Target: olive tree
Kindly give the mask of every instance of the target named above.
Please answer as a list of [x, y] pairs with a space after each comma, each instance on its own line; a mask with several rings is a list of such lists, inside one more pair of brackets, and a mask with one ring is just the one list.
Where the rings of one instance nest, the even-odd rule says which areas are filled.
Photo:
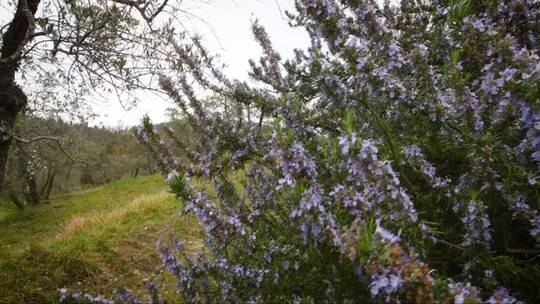
[[85, 106], [83, 97], [89, 94], [118, 97], [123, 103], [132, 101], [135, 97], [131, 92], [138, 89], [159, 90], [154, 84], [154, 74], [167, 72], [170, 46], [168, 42], [175, 34], [172, 24], [178, 24], [181, 15], [180, 0], [90, 0], [86, 1], [12, 0], [1, 8], [11, 13], [12, 17], [9, 23], [1, 27], [0, 70], [0, 185], [4, 179], [9, 148], [15, 139], [13, 129], [18, 116], [24, 111], [31, 109], [39, 112], [67, 110], [68, 114], [73, 114], [74, 109]]

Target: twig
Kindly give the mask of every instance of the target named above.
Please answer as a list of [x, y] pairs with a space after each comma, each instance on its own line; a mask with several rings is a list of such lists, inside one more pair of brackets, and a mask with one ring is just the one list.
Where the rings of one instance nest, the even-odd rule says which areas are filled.
[[134, 1], [132, 0], [113, 0], [113, 2], [125, 5], [136, 9], [144, 20], [145, 20], [150, 28], [152, 27], [152, 23], [157, 16], [162, 12], [168, 3], [169, 0], [164, 0], [161, 4], [151, 15], [147, 15], [147, 11], [150, 3], [150, 1], [147, 2], [143, 0]]
[[529, 255], [535, 256], [540, 254], [540, 250], [536, 249], [519, 249], [509, 248], [505, 246], [505, 250], [507, 253], [516, 254], [521, 254], [525, 256], [527, 258], [529, 258]]
[[470, 250], [467, 249], [460, 246], [444, 240], [439, 238], [436, 238], [436, 241], [441, 243], [445, 245], [458, 250], [465, 254], [469, 255], [471, 253]]

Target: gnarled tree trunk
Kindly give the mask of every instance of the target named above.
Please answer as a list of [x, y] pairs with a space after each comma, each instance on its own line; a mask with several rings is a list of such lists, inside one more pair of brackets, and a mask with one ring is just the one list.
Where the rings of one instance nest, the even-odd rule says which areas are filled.
[[3, 36], [0, 52], [0, 187], [1, 187], [5, 174], [8, 155], [12, 140], [10, 135], [15, 123], [16, 117], [23, 109], [27, 103], [27, 98], [23, 91], [19, 88], [15, 82], [15, 74], [20, 64], [21, 52], [25, 44], [32, 38], [33, 32], [33, 17], [41, 0], [19, 0], [16, 12], [8, 28]]

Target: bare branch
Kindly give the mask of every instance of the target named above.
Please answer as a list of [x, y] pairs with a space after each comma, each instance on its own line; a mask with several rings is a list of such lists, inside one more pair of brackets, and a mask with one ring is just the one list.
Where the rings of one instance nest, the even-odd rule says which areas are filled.
[[140, 0], [134, 1], [136, 0], [112, 0], [112, 2], [125, 5], [134, 8], [138, 11], [140, 15], [147, 23], [150, 28], [151, 24], [156, 17], [162, 12], [167, 5], [169, 0], [164, 0], [160, 6], [150, 15], [148, 15], [148, 8], [150, 4], [150, 1]]
[[51, 141], [55, 142], [64, 155], [68, 158], [73, 162], [77, 162], [82, 163], [88, 166], [88, 164], [86, 161], [75, 158], [66, 150], [62, 144], [61, 140], [59, 138], [50, 136], [40, 136], [29, 139], [26, 139], [13, 135], [12, 134], [11, 138], [17, 142], [28, 145], [40, 141]]

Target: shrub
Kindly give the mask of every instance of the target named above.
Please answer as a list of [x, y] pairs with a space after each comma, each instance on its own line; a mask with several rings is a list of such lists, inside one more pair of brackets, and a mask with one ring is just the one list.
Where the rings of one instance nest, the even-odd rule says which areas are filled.
[[[539, 298], [540, 265], [538, 261], [540, 234], [538, 173], [540, 158], [540, 116], [539, 3], [533, 0], [493, 1], [446, 0], [432, 1], [403, 1], [397, 6], [366, 0], [298, 0], [295, 13], [289, 13], [292, 25], [305, 27], [311, 38], [311, 47], [283, 63], [260, 24], [254, 23], [253, 32], [264, 53], [259, 63], [252, 62], [251, 77], [261, 83], [255, 87], [228, 79], [212, 65], [212, 59], [196, 39], [192, 47], [176, 46], [183, 73], [161, 79], [161, 85], [189, 119], [199, 142], [193, 147], [179, 146], [192, 161], [180, 163], [147, 119], [138, 134], [162, 160], [160, 164], [174, 193], [184, 202], [184, 211], [196, 214], [204, 228], [204, 248], [195, 255], [187, 254], [181, 241], [161, 242], [158, 247], [166, 267], [176, 276], [179, 290], [187, 302], [311, 302], [516, 303], [516, 298], [533, 302]], [[203, 105], [191, 80], [216, 94], [238, 114], [233, 118]], [[210, 186], [202, 189], [190, 181], [205, 180]]]

